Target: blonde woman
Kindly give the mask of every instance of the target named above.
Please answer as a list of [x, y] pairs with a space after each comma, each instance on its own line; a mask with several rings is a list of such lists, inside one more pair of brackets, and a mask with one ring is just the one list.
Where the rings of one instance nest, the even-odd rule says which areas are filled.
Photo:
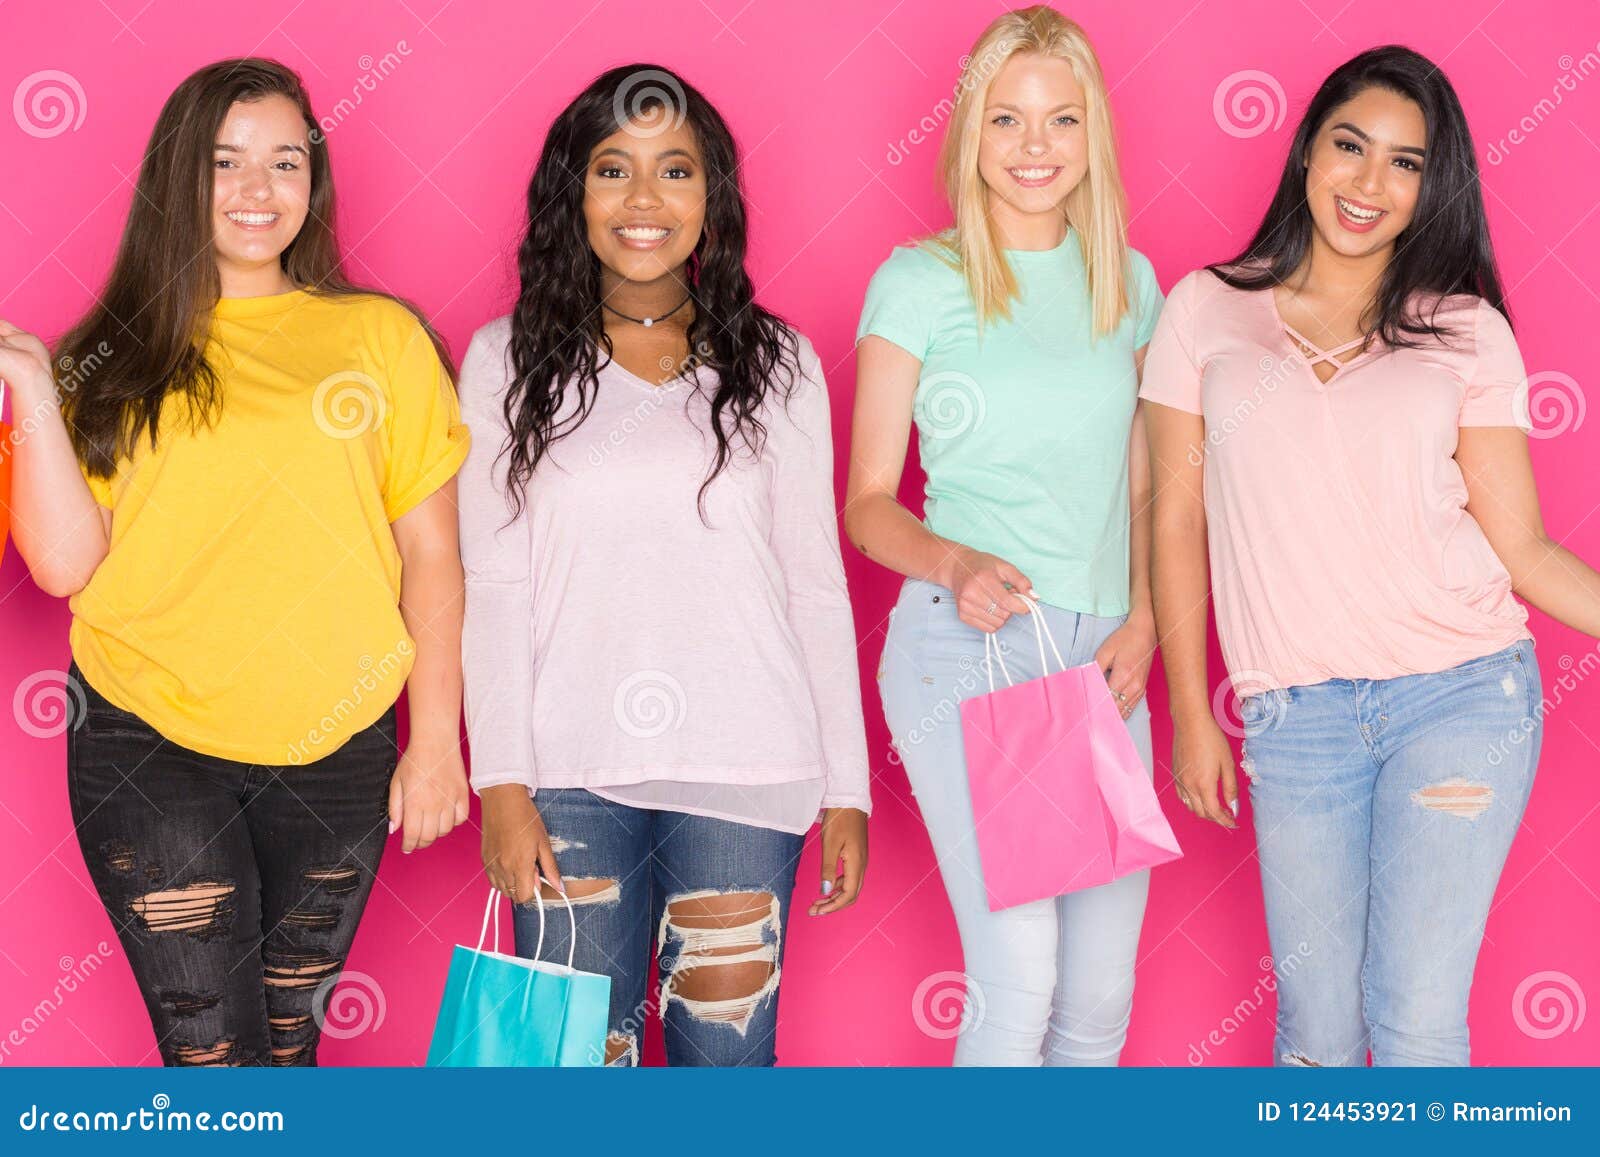
[[[1095, 54], [1082, 29], [1046, 6], [1003, 14], [978, 39], [962, 77], [941, 164], [955, 225], [919, 244], [896, 249], [871, 280], [858, 333], [858, 374], [846, 530], [859, 550], [906, 577], [888, 632], [879, 684], [886, 718], [930, 834], [964, 947], [969, 1013], [954, 1058], [962, 1065], [1115, 1065], [1125, 1039], [1148, 876], [1142, 872], [1105, 886], [995, 912], [987, 908], [957, 704], [989, 687], [982, 670], [986, 635], [996, 636], [1013, 679], [1042, 676], [1025, 594], [1036, 601], [1069, 664], [1099, 664], [1149, 769], [1152, 743], [1144, 689], [1155, 642], [1149, 583], [1148, 465], [1137, 401], [1139, 366], [1163, 301], [1149, 262], [1125, 243], [1125, 211], [1107, 94]], [[919, 521], [897, 498], [912, 424], [927, 477], [924, 519]]]

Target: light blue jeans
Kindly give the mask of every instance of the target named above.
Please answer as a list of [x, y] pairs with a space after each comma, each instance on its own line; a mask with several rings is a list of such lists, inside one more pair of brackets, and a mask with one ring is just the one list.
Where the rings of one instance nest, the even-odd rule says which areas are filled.
[[[994, 912], [988, 908], [967, 780], [959, 702], [989, 690], [983, 632], [960, 621], [951, 590], [929, 582], [908, 578], [892, 613], [878, 681], [886, 720], [926, 824], [958, 928], [965, 959], [966, 1009], [955, 1051], [955, 1065], [1113, 1066], [1118, 1062], [1130, 1017], [1136, 952], [1148, 889], [1148, 871], [1137, 872], [1104, 886]], [[1085, 664], [1126, 617], [1103, 618], [1040, 605], [1054, 639], [1068, 666]], [[1035, 633], [1027, 615], [1015, 615], [995, 634], [1007, 669], [1016, 681], [1043, 676]], [[1148, 771], [1152, 765], [1149, 709], [1142, 698], [1127, 723]]]
[[1370, 1047], [1374, 1065], [1466, 1065], [1469, 1061], [1467, 998], [1495, 887], [1530, 793], [1542, 736], [1541, 686], [1532, 640], [1439, 672], [1386, 679], [1340, 679], [1248, 696], [1239, 706], [1245, 730], [1243, 766], [1250, 785], [1268, 928], [1277, 977], [1278, 1016], [1273, 1058], [1277, 1064], [1363, 1065]]

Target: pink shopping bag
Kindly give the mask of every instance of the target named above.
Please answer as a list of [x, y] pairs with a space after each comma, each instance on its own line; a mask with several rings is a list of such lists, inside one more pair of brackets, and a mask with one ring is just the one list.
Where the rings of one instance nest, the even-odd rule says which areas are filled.
[[[1029, 600], [1045, 676], [1014, 684], [991, 635], [984, 637], [990, 692], [964, 700], [960, 707], [969, 784], [989, 908], [993, 911], [1107, 883], [1122, 876], [1181, 857], [1181, 850], [1159, 807], [1149, 776], [1097, 664], [1066, 668], [1052, 636], [1048, 641], [1059, 669], [1052, 674], [1044, 650], [1049, 631], [1039, 606]], [[995, 690], [993, 671], [998, 665], [1007, 685]]]

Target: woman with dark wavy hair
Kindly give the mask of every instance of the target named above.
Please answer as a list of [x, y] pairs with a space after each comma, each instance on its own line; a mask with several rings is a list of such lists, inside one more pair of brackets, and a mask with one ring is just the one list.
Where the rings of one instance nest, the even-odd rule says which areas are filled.
[[[853, 623], [838, 545], [828, 398], [818, 357], [808, 341], [758, 304], [745, 266], [746, 227], [733, 138], [719, 114], [695, 89], [667, 70], [638, 64], [603, 73], [554, 120], [530, 184], [514, 311], [477, 332], [462, 365], [462, 404], [478, 436], [463, 472], [461, 536], [468, 595], [463, 647], [473, 786], [483, 803], [483, 859], [490, 882], [513, 900], [519, 954], [533, 955], [541, 933], [537, 902], [570, 898], [577, 916], [576, 965], [613, 977], [609, 1037], [600, 1063], [636, 1064], [645, 1015], [658, 999], [669, 1064], [773, 1064], [777, 993], [797, 860], [821, 808], [822, 876], [812, 915], [836, 912], [855, 902], [865, 868], [869, 789]], [[568, 952], [566, 921], [552, 921], [543, 950], [553, 960]], [[653, 938], [661, 980], [659, 996], [645, 992]]]
[[[16, 542], [41, 589], [70, 598], [73, 718], [68, 737], [68, 786], [78, 842], [143, 993], [164, 1062], [175, 1065], [314, 1065], [324, 1008], [356, 932], [389, 833], [402, 826], [404, 851], [427, 845], [467, 818], [468, 792], [459, 741], [461, 578], [453, 478], [468, 450], [447, 363], [426, 323], [401, 301], [352, 285], [339, 266], [331, 164], [299, 77], [275, 61], [239, 58], [206, 66], [182, 82], [162, 107], [143, 159], [122, 242], [104, 292], [58, 348], [59, 379], [38, 339], [0, 322], [0, 367], [27, 435], [15, 451]], [[395, 700], [409, 686], [410, 742], [397, 751]]]
[[1253, 240], [1234, 260], [1191, 273], [1174, 286], [1151, 344], [1142, 387], [1156, 472], [1154, 603], [1175, 728], [1172, 764], [1180, 800], [1197, 815], [1232, 829], [1238, 805], [1235, 765], [1208, 692], [1204, 605], [1213, 588], [1220, 640], [1244, 725], [1244, 753], [1279, 992], [1276, 1064], [1466, 1065], [1469, 987], [1495, 887], [1531, 791], [1545, 712], [1524, 599], [1572, 628], [1600, 636], [1600, 575], [1545, 534], [1529, 456], [1526, 379], [1496, 271], [1469, 129], [1454, 90], [1436, 65], [1411, 50], [1391, 45], [1366, 51], [1335, 70], [1316, 93], [1295, 135], [1277, 192]]

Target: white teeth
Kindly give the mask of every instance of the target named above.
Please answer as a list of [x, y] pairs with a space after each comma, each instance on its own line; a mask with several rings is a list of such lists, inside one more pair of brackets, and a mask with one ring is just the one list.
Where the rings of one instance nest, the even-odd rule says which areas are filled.
[[1364, 222], [1372, 221], [1384, 215], [1385, 211], [1360, 209], [1344, 199], [1336, 196], [1336, 201], [1341, 210], [1353, 219]]
[[667, 236], [671, 230], [657, 227], [620, 227], [615, 231], [621, 236], [627, 239], [642, 240], [659, 240]]
[[1022, 180], [1040, 180], [1052, 177], [1058, 170], [1055, 166], [1045, 168], [1019, 169], [1011, 169], [1013, 175]]
[[234, 211], [226, 214], [230, 219], [238, 223], [252, 225], [264, 225], [269, 224], [276, 220], [279, 215], [275, 213]]

